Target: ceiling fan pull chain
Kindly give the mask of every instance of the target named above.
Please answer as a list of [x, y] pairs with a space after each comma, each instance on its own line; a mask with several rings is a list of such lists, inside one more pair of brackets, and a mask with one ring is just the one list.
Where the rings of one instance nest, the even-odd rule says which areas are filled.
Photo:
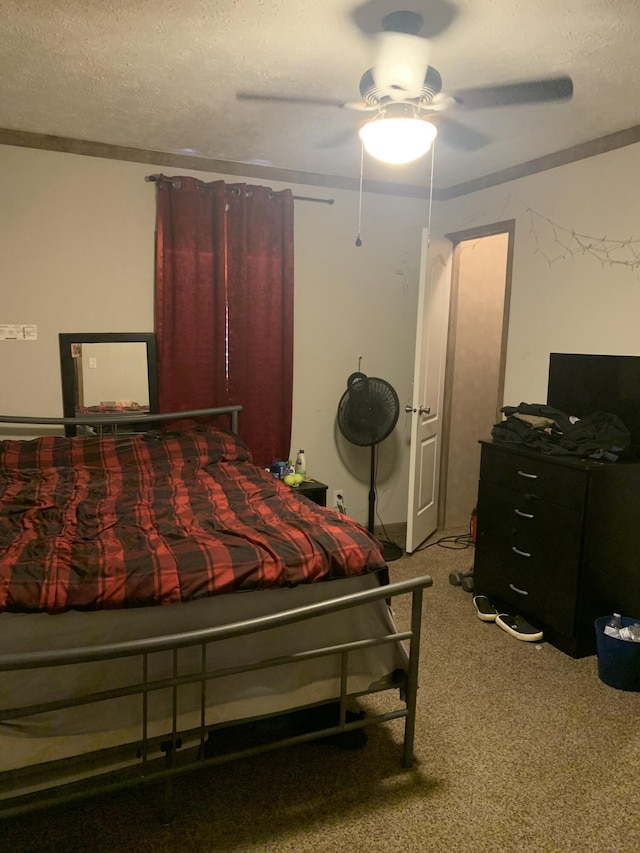
[[435, 145], [435, 139], [431, 149], [430, 177], [429, 184], [428, 211], [427, 234], [427, 250], [430, 246], [431, 240], [432, 212], [433, 191], [434, 173]]
[[361, 142], [361, 155], [360, 172], [359, 195], [358, 229], [357, 237], [354, 245], [359, 248], [362, 244], [361, 233], [362, 207], [363, 177], [364, 149], [364, 144]]

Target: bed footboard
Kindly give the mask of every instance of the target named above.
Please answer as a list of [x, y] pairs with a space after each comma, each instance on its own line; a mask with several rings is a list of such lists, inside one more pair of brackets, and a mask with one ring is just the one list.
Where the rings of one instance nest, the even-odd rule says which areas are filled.
[[[89, 647], [0, 656], [0, 674], [84, 663], [139, 657], [143, 667], [137, 684], [40, 703], [0, 709], [0, 728], [17, 724], [23, 718], [68, 708], [88, 706], [126, 696], [140, 698], [140, 725], [138, 734], [127, 743], [0, 773], [0, 816], [4, 817], [137, 785], [162, 782], [161, 808], [165, 821], [171, 818], [171, 782], [175, 777], [203, 767], [318, 738], [326, 737], [395, 719], [405, 719], [401, 763], [409, 768], [413, 757], [423, 591], [432, 585], [432, 578], [424, 576], [240, 622], [172, 635]], [[206, 746], [212, 728], [207, 722], [207, 687], [222, 677], [306, 661], [331, 656], [339, 660], [339, 694], [333, 697], [339, 709], [337, 722], [324, 727], [220, 753]], [[257, 635], [266, 630], [404, 595], [411, 597], [410, 626], [405, 630], [394, 630], [381, 636], [365, 636], [351, 642], [316, 647], [240, 665], [211, 669], [207, 666], [207, 646], [234, 637]], [[387, 683], [354, 692], [348, 689], [349, 657], [355, 651], [387, 644], [401, 644], [406, 667]], [[348, 714], [347, 703], [355, 698], [399, 686], [399, 706], [390, 711], [362, 717]], [[185, 685], [195, 685], [200, 694], [199, 724], [184, 727], [178, 711], [178, 692]], [[157, 721], [150, 720], [149, 701], [154, 691], [170, 691], [173, 711], [161, 734], [157, 734]], [[157, 678], [149, 662], [158, 651], [173, 655], [173, 675]], [[199, 650], [200, 667], [187, 675], [178, 670], [178, 653], [187, 648]]]

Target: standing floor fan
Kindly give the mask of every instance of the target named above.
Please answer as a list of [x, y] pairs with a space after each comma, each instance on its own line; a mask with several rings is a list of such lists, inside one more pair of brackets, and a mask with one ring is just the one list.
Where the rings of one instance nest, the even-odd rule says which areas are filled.
[[[349, 377], [346, 390], [338, 404], [338, 425], [341, 432], [348, 441], [358, 446], [371, 446], [371, 451], [368, 529], [372, 535], [374, 531], [376, 462], [376, 446], [390, 435], [396, 425], [399, 415], [399, 399], [393, 387], [385, 380], [356, 372]], [[381, 541], [384, 557], [387, 562], [397, 559], [402, 556], [403, 550], [393, 542]]]

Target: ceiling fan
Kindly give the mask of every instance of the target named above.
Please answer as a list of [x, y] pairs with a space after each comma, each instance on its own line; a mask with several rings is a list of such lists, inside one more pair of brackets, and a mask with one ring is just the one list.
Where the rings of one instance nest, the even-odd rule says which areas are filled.
[[477, 109], [545, 103], [571, 99], [574, 84], [569, 76], [560, 76], [442, 92], [442, 78], [437, 69], [429, 65], [430, 40], [420, 35], [424, 22], [421, 14], [411, 11], [398, 11], [384, 16], [381, 30], [377, 37], [377, 55], [374, 67], [364, 72], [359, 85], [361, 100], [345, 101], [329, 98], [249, 92], [237, 92], [236, 99], [308, 105], [333, 106], [357, 112], [376, 114], [360, 125], [359, 134], [367, 151], [375, 157], [389, 163], [409, 163], [427, 152], [439, 131], [447, 145], [464, 150], [477, 150], [491, 141], [488, 136], [454, 119], [451, 114]]

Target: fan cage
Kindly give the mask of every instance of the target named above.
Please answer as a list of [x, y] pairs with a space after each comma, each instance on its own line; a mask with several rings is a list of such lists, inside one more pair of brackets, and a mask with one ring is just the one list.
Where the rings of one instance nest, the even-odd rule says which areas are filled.
[[358, 446], [369, 446], [377, 444], [389, 436], [396, 424], [399, 414], [399, 399], [393, 387], [387, 381], [374, 377], [363, 377], [360, 381], [352, 382], [341, 398], [338, 409], [338, 422], [340, 430], [347, 440]]

